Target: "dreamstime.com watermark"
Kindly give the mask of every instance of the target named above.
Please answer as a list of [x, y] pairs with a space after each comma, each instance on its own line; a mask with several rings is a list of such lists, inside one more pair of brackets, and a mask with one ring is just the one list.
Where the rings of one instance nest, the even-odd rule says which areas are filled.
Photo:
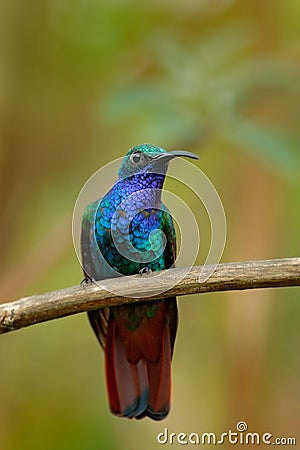
[[240, 421], [236, 424], [236, 428], [234, 431], [230, 429], [228, 431], [218, 434], [211, 432], [205, 432], [201, 433], [193, 432], [189, 433], [179, 432], [178, 433], [170, 432], [168, 428], [164, 428], [164, 431], [157, 434], [157, 442], [162, 445], [166, 444], [197, 445], [238, 445], [236, 444], [245, 445], [273, 445], [296, 446], [296, 437], [276, 437], [270, 432], [261, 433], [248, 431], [248, 425], [245, 421]]

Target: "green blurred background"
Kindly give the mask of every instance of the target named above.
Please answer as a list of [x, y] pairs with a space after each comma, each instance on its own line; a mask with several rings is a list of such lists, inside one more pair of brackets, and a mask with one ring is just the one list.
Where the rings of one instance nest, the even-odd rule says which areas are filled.
[[[157, 0], [136, 2], [128, 0], [13, 0], [0, 3], [0, 108], [1, 126], [0, 159], [0, 232], [1, 250], [0, 301], [4, 302], [23, 296], [78, 284], [83, 275], [72, 245], [71, 226], [72, 210], [80, 189], [91, 174], [106, 163], [124, 154], [132, 145], [150, 141], [167, 149], [182, 148], [200, 153], [200, 160], [196, 163], [212, 180], [222, 198], [228, 222], [228, 238], [223, 261], [299, 256], [300, 182], [299, 178], [300, 54], [300, 2], [296, 0]], [[103, 372], [103, 356], [84, 314], [54, 321], [0, 337], [0, 450], [51, 449], [134, 449], [159, 447], [155, 436], [166, 427], [172, 432], [225, 432], [240, 420], [246, 420], [250, 431], [270, 432], [275, 436], [296, 436], [299, 442], [300, 392], [300, 306], [297, 288], [188, 296], [179, 300], [180, 322], [173, 366], [173, 399], [171, 413], [164, 422], [156, 423], [146, 419], [138, 422], [115, 418], [108, 411]], [[195, 201], [187, 194], [186, 203]]]

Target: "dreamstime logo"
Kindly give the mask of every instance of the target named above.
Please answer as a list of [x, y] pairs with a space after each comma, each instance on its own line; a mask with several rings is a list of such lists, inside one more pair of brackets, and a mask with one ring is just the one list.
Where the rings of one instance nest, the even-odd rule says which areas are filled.
[[244, 421], [239, 421], [236, 425], [236, 430], [230, 429], [224, 432], [218, 434], [213, 432], [204, 432], [200, 433], [194, 432], [189, 433], [181, 432], [170, 432], [169, 428], [164, 428], [164, 430], [158, 434], [156, 438], [158, 443], [162, 445], [168, 444], [172, 445], [175, 444], [186, 445], [190, 444], [195, 445], [213, 445], [213, 446], [226, 444], [227, 446], [239, 444], [244, 445], [283, 445], [296, 446], [296, 437], [276, 437], [271, 433], [267, 432], [263, 433], [248, 431], [248, 424]]
[[[111, 237], [118, 254], [130, 261], [137, 264], [149, 265], [160, 257], [166, 246], [167, 238], [161, 229], [154, 230], [148, 235], [147, 251], [138, 251], [131, 240], [131, 227], [139, 213], [146, 209], [157, 208], [157, 200], [162, 194], [162, 200], [169, 210], [179, 230], [181, 245], [176, 258], [176, 266], [185, 268], [182, 272], [182, 280], [193, 266], [199, 253], [200, 247], [200, 231], [197, 221], [197, 216], [187, 204], [176, 194], [166, 189], [146, 188], [125, 195], [125, 190], [121, 192], [120, 200], [115, 210], [111, 212], [109, 224]], [[199, 279], [200, 283], [206, 281], [213, 273], [222, 256], [226, 239], [226, 220], [223, 205], [215, 188], [206, 175], [195, 165], [180, 157], [180, 161], [173, 160], [165, 178], [173, 183], [178, 182], [193, 193], [205, 208], [210, 222], [210, 246], [205, 260], [206, 270], [201, 272]], [[81, 228], [82, 218], [89, 204], [90, 215], [89, 246], [93, 248], [93, 265], [101, 268], [100, 272], [104, 274], [106, 279], [120, 276], [120, 272], [113, 266], [101, 251], [97, 243], [96, 215], [101, 204], [101, 197], [105, 196], [116, 182], [121, 183], [120, 179], [115, 178], [122, 160], [119, 158], [104, 166], [93, 174], [86, 183], [79, 194], [74, 208], [72, 228], [74, 245], [78, 259], [82, 266], [81, 253]], [[164, 279], [164, 283], [160, 283], [161, 271], [152, 273], [157, 279], [157, 289], [154, 294], [161, 294], [175, 285], [174, 281]], [[104, 280], [95, 279], [95, 275], [89, 267], [85, 267], [85, 273], [99, 285], [107, 289]], [[123, 294], [110, 288], [111, 292], [118, 295]], [[141, 293], [134, 297], [147, 297], [148, 295]], [[189, 247], [188, 255], [185, 249]], [[120, 233], [123, 237], [120, 242]], [[192, 246], [187, 246], [191, 241]]]
[[241, 421], [237, 423], [236, 427], [238, 431], [243, 432], [247, 430], [248, 428], [248, 426], [246, 422], [242, 421]]

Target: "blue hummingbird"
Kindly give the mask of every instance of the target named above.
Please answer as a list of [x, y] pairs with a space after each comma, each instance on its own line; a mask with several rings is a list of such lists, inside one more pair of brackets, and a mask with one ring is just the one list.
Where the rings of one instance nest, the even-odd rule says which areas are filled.
[[[161, 200], [161, 194], [169, 162], [176, 157], [186, 157], [198, 159], [197, 155], [184, 151], [168, 151], [151, 144], [141, 144], [130, 149], [123, 159], [119, 171], [118, 179], [104, 197], [87, 206], [82, 219], [81, 244], [82, 263], [86, 279], [100, 280], [115, 277], [162, 270], [174, 267], [176, 256], [176, 237], [172, 216]], [[111, 412], [117, 416], [140, 419], [147, 416], [155, 420], [161, 420], [168, 414], [170, 406], [171, 380], [171, 362], [177, 328], [177, 310], [176, 297], [147, 302], [141, 302], [89, 311], [88, 316], [92, 327], [105, 353], [105, 367], [108, 396]]]

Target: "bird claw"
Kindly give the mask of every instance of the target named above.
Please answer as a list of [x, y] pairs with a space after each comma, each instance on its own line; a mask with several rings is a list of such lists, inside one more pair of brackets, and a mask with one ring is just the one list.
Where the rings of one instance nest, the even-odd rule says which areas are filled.
[[87, 276], [81, 281], [80, 286], [84, 287], [85, 286], [90, 285], [93, 283], [93, 279], [91, 279], [91, 278]]
[[152, 269], [148, 267], [143, 267], [143, 268], [139, 270], [139, 274], [142, 275], [148, 274], [152, 273]]

